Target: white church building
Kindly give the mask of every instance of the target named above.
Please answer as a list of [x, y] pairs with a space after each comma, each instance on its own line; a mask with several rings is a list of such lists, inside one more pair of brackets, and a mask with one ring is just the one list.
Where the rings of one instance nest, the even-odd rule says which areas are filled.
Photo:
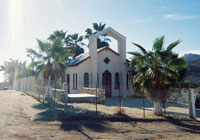
[[[67, 87], [69, 93], [80, 93], [80, 88], [83, 87], [95, 88], [96, 87], [101, 88], [105, 90], [106, 97], [114, 97], [120, 94], [124, 97], [131, 96], [135, 93], [131, 80], [128, 76], [128, 72], [129, 66], [127, 65], [126, 52], [126, 37], [121, 34], [110, 27], [94, 35], [90, 36], [89, 41], [89, 52], [81, 54], [66, 64], [68, 65], [66, 72], [65, 70]], [[118, 52], [114, 51], [111, 46], [109, 47], [104, 47], [97, 50], [97, 38], [103, 34], [107, 34], [117, 40], [118, 44]]]

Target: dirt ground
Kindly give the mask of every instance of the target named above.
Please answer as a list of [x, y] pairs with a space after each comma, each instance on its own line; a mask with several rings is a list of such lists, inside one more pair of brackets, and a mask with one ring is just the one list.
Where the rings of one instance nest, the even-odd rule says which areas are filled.
[[151, 108], [146, 109], [146, 118], [143, 118], [142, 109], [132, 108], [124, 108], [125, 112], [128, 116], [121, 117], [112, 114], [116, 111], [116, 107], [109, 107], [102, 105], [98, 105], [98, 115], [96, 115], [95, 109], [95, 105], [86, 103], [78, 104], [68, 104], [67, 112], [63, 113], [63, 104], [57, 104], [55, 109], [50, 108], [47, 106], [40, 103], [35, 99], [22, 92], [9, 90], [7, 91], [0, 91], [0, 101], [1, 105], [0, 112], [0, 139], [5, 140], [30, 140], [34, 139], [43, 140], [62, 140], [73, 139], [77, 140], [92, 139], [99, 139], [114, 140], [118, 139], [123, 140], [143, 140], [166, 139], [183, 140], [194, 139], [199, 140], [200, 136], [200, 122], [188, 119], [184, 117], [180, 118], [168, 116], [166, 117], [155, 117], [152, 113]]

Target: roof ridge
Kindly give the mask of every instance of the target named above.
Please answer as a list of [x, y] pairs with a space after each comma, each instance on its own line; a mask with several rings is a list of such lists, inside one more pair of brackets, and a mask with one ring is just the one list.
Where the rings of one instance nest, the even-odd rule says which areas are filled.
[[[85, 52], [87, 53], [83, 53], [75, 57], [75, 58], [71, 60], [66, 64], [69, 66], [75, 66], [87, 59], [90, 58], [89, 52]], [[114, 53], [115, 55], [119, 56], [120, 54], [109, 47], [107, 46], [97, 49], [97, 53], [99, 53], [103, 51], [103, 50], [107, 50], [107, 49]]]

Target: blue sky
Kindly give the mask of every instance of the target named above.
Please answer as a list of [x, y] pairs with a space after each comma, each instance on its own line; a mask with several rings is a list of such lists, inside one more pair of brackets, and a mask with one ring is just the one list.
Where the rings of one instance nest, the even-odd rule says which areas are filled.
[[4, 60], [8, 60], [10, 58], [22, 60], [30, 60], [26, 57], [25, 48], [37, 48], [36, 38], [45, 40], [49, 35], [51, 33], [56, 30], [61, 30], [68, 31], [68, 33], [78, 33], [84, 36], [86, 28], [91, 27], [93, 22], [101, 22], [106, 23], [107, 27], [112, 27], [127, 37], [127, 50], [129, 51], [138, 50], [130, 43], [133, 42], [143, 45], [147, 49], [151, 49], [154, 39], [164, 34], [166, 38], [166, 45], [178, 39], [184, 40], [175, 50], [178, 53], [183, 54], [187, 52], [200, 53], [200, 0], [103, 0], [99, 1], [95, 0], [0, 0], [0, 64], [2, 64]]

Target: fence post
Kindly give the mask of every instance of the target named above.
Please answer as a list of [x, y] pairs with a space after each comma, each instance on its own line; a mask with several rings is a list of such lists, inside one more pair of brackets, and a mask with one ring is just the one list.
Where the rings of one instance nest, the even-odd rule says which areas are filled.
[[25, 77], [25, 92], [27, 92], [27, 77]]
[[33, 77], [33, 96], [35, 97], [35, 95], [34, 93], [36, 93], [35, 87], [36, 88], [34, 85], [37, 85], [37, 82], [35, 77]]
[[24, 90], [23, 89], [23, 86], [22, 88], [23, 84], [22, 78], [20, 78], [20, 91]]
[[195, 119], [196, 119], [196, 113], [195, 104], [195, 100], [194, 89], [189, 89], [188, 99], [189, 101], [188, 100], [189, 106], [189, 117]]
[[65, 102], [64, 107], [64, 111], [66, 114], [67, 110], [67, 105], [68, 97], [68, 93], [67, 84], [65, 83], [63, 83], [64, 95], [64, 102]]
[[29, 81], [30, 77], [28, 75], [27, 80], [28, 78], [27, 85], [27, 94], [29, 91]]
[[33, 76], [31, 76], [30, 81], [30, 86], [31, 94], [33, 91], [34, 84], [33, 81]]
[[24, 78], [20, 78], [22, 79], [22, 90], [20, 91], [24, 91]]
[[26, 92], [26, 77], [22, 78], [24, 79], [24, 92]]

